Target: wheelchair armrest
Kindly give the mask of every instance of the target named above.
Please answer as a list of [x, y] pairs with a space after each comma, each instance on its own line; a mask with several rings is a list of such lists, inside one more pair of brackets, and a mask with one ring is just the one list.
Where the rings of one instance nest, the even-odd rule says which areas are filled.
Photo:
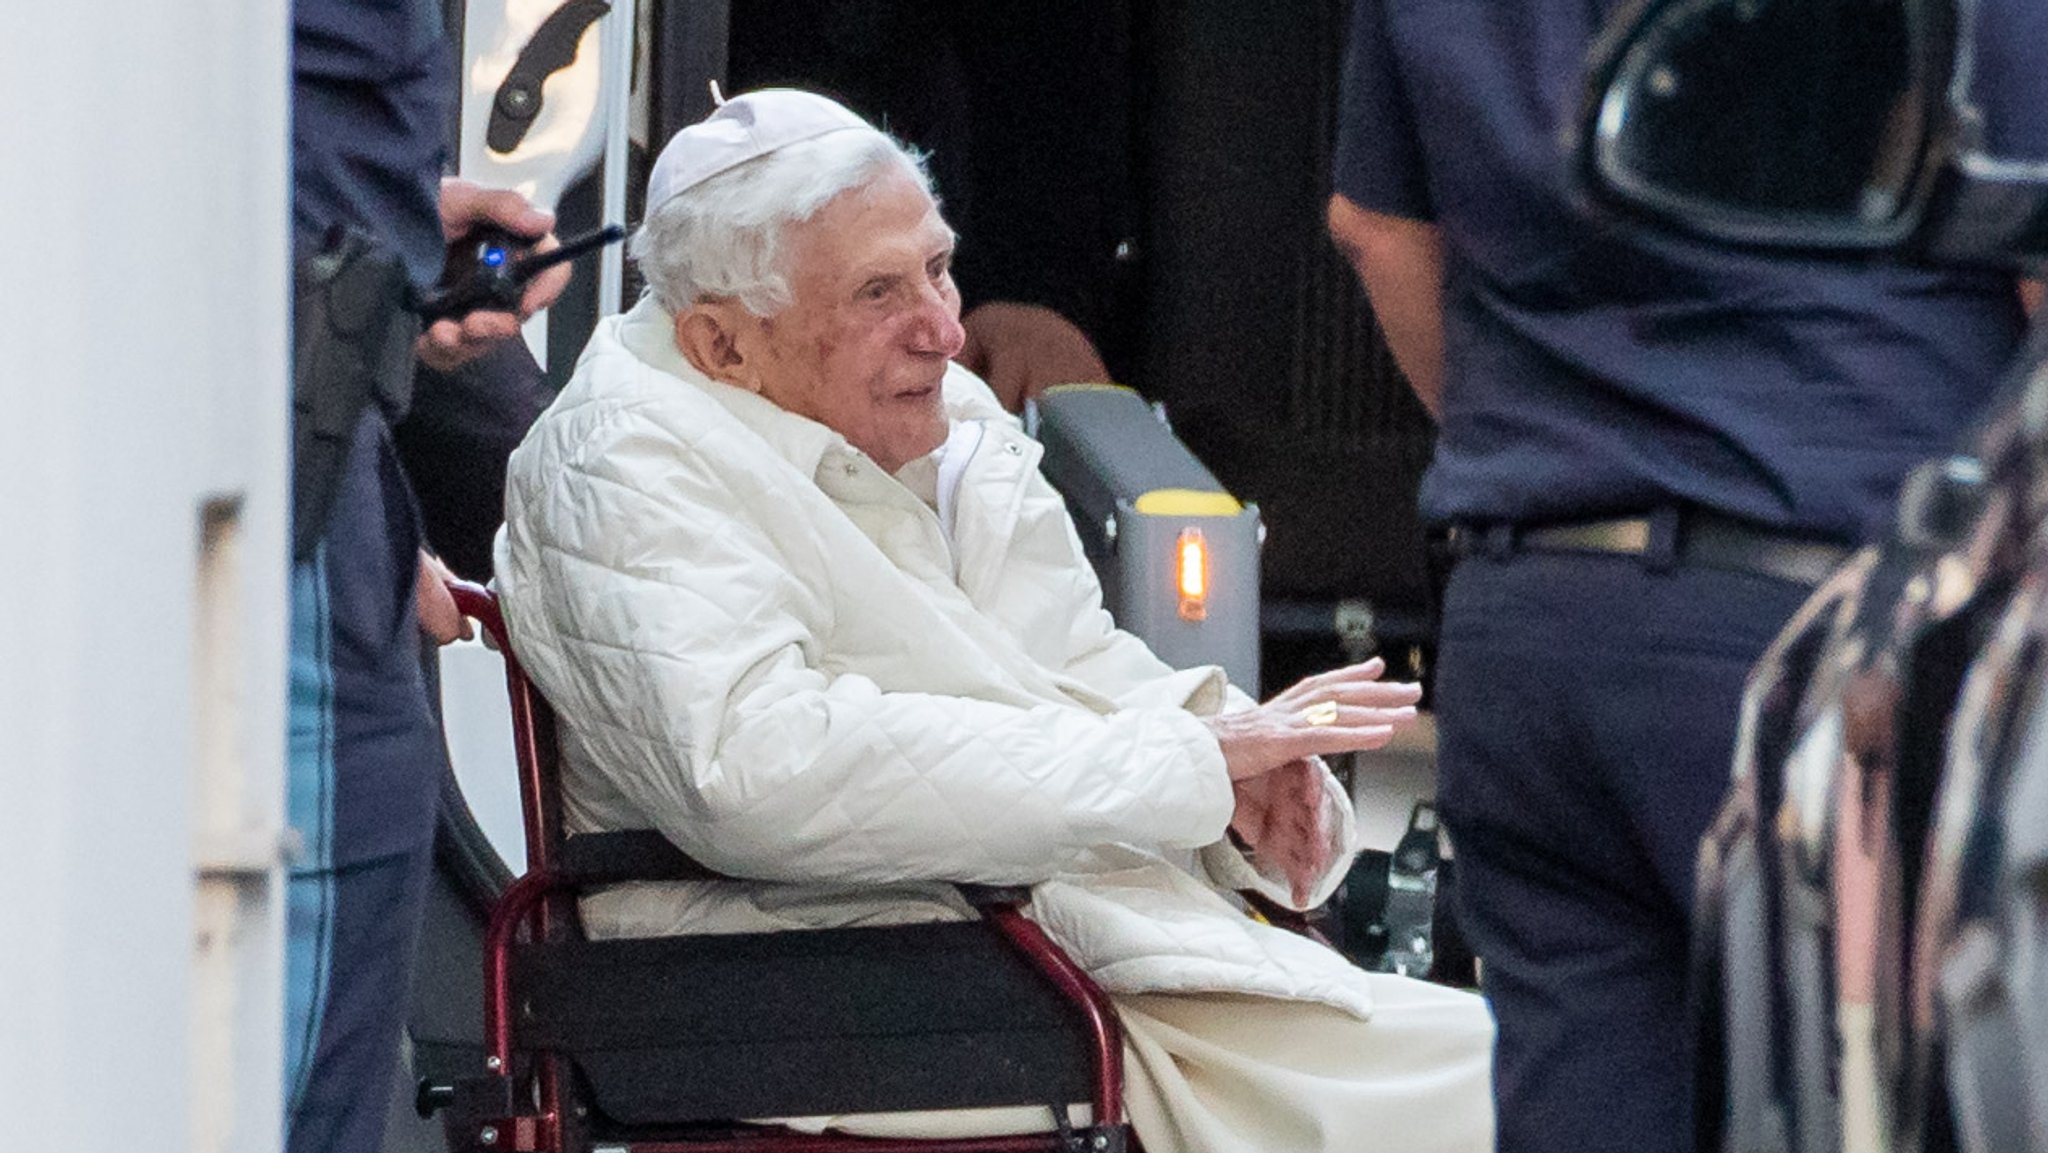
[[[575, 834], [564, 839], [557, 867], [550, 871], [560, 883], [568, 887], [638, 881], [736, 880], [696, 861], [654, 829]], [[955, 887], [968, 905], [978, 910], [1024, 904], [1030, 897], [1030, 886], [956, 883]]]
[[[654, 829], [575, 834], [564, 839], [558, 867], [553, 872], [558, 881], [569, 887], [639, 881], [734, 880], [696, 861]], [[1325, 944], [1331, 943], [1315, 923], [1313, 914], [1290, 909], [1254, 891], [1244, 890], [1239, 894], [1254, 911], [1271, 924]], [[956, 883], [954, 887], [969, 906], [984, 913], [991, 909], [1020, 906], [1030, 900], [1030, 886]]]
[[574, 886], [640, 881], [722, 880], [730, 878], [697, 862], [656, 830], [644, 829], [570, 835], [564, 839], [555, 873], [561, 882]]
[[[551, 871], [558, 882], [567, 887], [641, 881], [739, 880], [695, 861], [655, 829], [576, 834], [564, 839], [557, 867]], [[978, 910], [1019, 905], [1029, 900], [1030, 886], [958, 883], [954, 886], [969, 905]]]
[[1029, 900], [1031, 892], [1030, 887], [1025, 885], [993, 885], [966, 883], [955, 883], [954, 887], [968, 904], [978, 911], [985, 911], [993, 907], [1011, 907], [1024, 904]]

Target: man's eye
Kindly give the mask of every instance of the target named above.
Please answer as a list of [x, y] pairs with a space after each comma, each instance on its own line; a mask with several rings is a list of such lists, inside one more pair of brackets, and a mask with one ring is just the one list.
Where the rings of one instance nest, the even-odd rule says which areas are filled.
[[890, 290], [890, 283], [884, 279], [865, 283], [857, 294], [861, 300], [876, 301], [883, 299], [887, 296]]

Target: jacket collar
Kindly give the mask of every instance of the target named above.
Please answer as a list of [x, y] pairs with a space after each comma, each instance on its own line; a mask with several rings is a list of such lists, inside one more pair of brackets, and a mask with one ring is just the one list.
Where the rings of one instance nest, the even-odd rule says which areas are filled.
[[753, 393], [711, 379], [694, 368], [675, 346], [673, 317], [650, 296], [644, 297], [620, 319], [619, 340], [629, 353], [652, 369], [679, 378], [719, 403], [735, 419], [762, 438], [775, 453], [813, 479], [828, 452], [856, 453], [844, 437], [818, 422], [790, 412]]

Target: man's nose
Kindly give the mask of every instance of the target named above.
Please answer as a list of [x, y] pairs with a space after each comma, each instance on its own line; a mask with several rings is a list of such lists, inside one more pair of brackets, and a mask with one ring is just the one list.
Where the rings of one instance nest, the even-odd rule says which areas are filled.
[[965, 344], [965, 330], [960, 320], [958, 298], [950, 293], [928, 287], [919, 307], [920, 311], [912, 329], [916, 351], [948, 359], [957, 355]]

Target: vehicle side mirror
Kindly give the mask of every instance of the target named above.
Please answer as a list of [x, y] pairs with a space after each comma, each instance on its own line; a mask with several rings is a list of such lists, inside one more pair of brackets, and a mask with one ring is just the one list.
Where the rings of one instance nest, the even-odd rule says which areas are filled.
[[1582, 185], [1598, 203], [1691, 233], [1740, 244], [1849, 251], [1884, 249], [1912, 235], [1924, 213], [1937, 169], [1934, 144], [1947, 128], [1947, 90], [1954, 53], [1954, 0], [1647, 0], [1612, 23], [1596, 55], [1579, 129], [1577, 162]]

